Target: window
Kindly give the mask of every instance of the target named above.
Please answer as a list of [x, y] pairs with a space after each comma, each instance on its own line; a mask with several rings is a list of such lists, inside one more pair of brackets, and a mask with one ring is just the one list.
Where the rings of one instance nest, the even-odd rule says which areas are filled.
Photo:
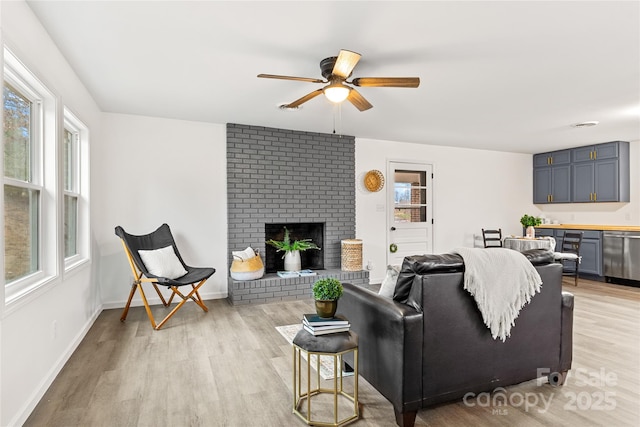
[[78, 203], [79, 195], [77, 189], [77, 145], [78, 133], [70, 131], [65, 125], [64, 134], [64, 203], [63, 207], [64, 215], [64, 255], [66, 259], [77, 254], [77, 231]]
[[396, 170], [394, 180], [394, 222], [427, 222], [427, 192], [426, 181], [427, 173], [424, 171], [400, 170]]
[[56, 247], [57, 243], [56, 174], [56, 115], [55, 98], [46, 88], [9, 50], [4, 49], [3, 114], [4, 135], [3, 142], [3, 164], [4, 240], [5, 249], [4, 256], [5, 301], [9, 303], [45, 283], [57, 274]]
[[38, 227], [40, 212], [39, 208], [42, 191], [42, 185], [35, 172], [34, 164], [37, 158], [37, 145], [35, 124], [37, 123], [38, 109], [34, 101], [23, 91], [17, 89], [9, 83], [5, 83], [3, 90], [4, 118], [4, 206], [5, 266], [5, 281], [10, 282], [37, 272], [39, 264], [38, 254], [39, 234]]
[[63, 239], [65, 267], [69, 268], [73, 265], [89, 258], [89, 237], [88, 178], [88, 128], [70, 111], [65, 107], [64, 112], [64, 126], [62, 142], [63, 148]]

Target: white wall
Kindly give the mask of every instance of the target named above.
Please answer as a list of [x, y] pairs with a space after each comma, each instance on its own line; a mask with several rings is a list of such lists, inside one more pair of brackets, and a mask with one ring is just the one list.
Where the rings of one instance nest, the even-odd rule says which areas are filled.
[[[217, 271], [201, 289], [201, 296], [206, 299], [227, 297], [227, 267], [226, 130], [224, 125], [104, 113], [103, 118], [103, 143], [92, 151], [98, 160], [93, 166], [94, 173], [92, 205], [96, 213], [93, 226], [97, 247], [96, 259], [100, 267], [100, 291], [105, 308], [124, 306], [133, 279], [120, 240], [114, 233], [114, 228], [119, 225], [132, 234], [148, 234], [163, 223], [169, 223], [185, 263], [195, 266], [215, 267]], [[135, 297], [133, 305], [140, 305], [140, 297]], [[159, 301], [156, 295], [150, 302]]]
[[[504, 234], [522, 234], [519, 218], [525, 213], [537, 215], [539, 211], [532, 203], [532, 157], [528, 154], [523, 154], [456, 148], [356, 138], [356, 178], [359, 184], [367, 170], [377, 169], [386, 173], [388, 160], [400, 160], [433, 164], [435, 177], [433, 193], [434, 223], [434, 253], [444, 253], [461, 246], [474, 247], [474, 235], [481, 234], [481, 228], [502, 228]], [[380, 283], [384, 276], [386, 266], [387, 240], [387, 212], [386, 188], [373, 194], [357, 184], [356, 189], [356, 236], [363, 240], [363, 262], [372, 261], [374, 268], [371, 273], [371, 283]]]
[[[10, 426], [22, 424], [102, 309], [94, 279], [94, 264], [87, 263], [68, 274], [61, 273], [45, 290], [39, 291], [11, 307], [4, 307], [4, 292], [0, 292], [0, 426]], [[26, 4], [20, 1], [12, 2], [0, 2], [3, 40], [13, 52], [56, 95], [60, 109], [63, 104], [68, 107], [90, 128], [90, 146], [100, 145], [100, 112], [95, 103]]]

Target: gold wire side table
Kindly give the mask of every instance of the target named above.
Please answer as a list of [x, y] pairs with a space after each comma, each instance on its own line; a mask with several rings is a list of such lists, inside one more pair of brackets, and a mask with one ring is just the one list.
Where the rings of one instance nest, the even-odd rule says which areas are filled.
[[[358, 402], [358, 336], [352, 332], [341, 332], [317, 336], [313, 335], [302, 329], [293, 340], [293, 412], [309, 425], [339, 427], [360, 419], [360, 410]], [[312, 415], [311, 401], [323, 393], [333, 395], [333, 422], [314, 419]], [[320, 367], [321, 356], [333, 358], [334, 372], [333, 380], [323, 380], [333, 382], [333, 387], [325, 388], [321, 386]], [[349, 394], [343, 387], [343, 356], [353, 352], [353, 394]], [[352, 411], [342, 419], [338, 419], [339, 401], [346, 401], [349, 407], [353, 404]], [[302, 389], [302, 370], [301, 357], [303, 351], [307, 354], [306, 379], [306, 393]], [[316, 371], [315, 380], [316, 388], [312, 388], [311, 359], [312, 354], [316, 356], [315, 367]], [[300, 411], [306, 408], [306, 414]]]

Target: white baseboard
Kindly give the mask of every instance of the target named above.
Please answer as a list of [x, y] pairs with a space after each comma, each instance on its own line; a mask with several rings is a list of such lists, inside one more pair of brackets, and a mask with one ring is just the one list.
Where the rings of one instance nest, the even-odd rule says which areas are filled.
[[[228, 297], [226, 292], [199, 292], [201, 297], [204, 300], [219, 299], [223, 299]], [[160, 305], [162, 302], [153, 289], [149, 290], [145, 288], [145, 294], [150, 305]], [[126, 298], [121, 300], [115, 301], [103, 302], [103, 309], [109, 309], [124, 308], [126, 304]], [[137, 291], [132, 301], [131, 306], [132, 307], [144, 306], [142, 300]]]
[[87, 321], [84, 326], [70, 343], [65, 352], [60, 357], [52, 367], [49, 372], [35, 389], [32, 395], [17, 413], [15, 417], [9, 423], [10, 426], [20, 426], [24, 424], [29, 416], [35, 408], [71, 356], [80, 344], [95, 321], [104, 308], [100, 305]]

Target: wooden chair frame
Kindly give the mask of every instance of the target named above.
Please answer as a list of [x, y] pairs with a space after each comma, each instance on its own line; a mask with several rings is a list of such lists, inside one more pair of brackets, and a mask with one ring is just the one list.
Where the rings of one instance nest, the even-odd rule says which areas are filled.
[[[139, 291], [147, 314], [151, 324], [155, 330], [159, 330], [187, 301], [192, 300], [205, 312], [209, 311], [198, 291], [201, 287], [215, 271], [215, 269], [203, 269], [190, 267], [185, 265], [175, 246], [168, 226], [164, 223], [156, 232], [161, 230], [164, 227], [165, 238], [169, 238], [178, 257], [188, 272], [196, 272], [196, 276], [193, 283], [185, 282], [180, 283], [180, 279], [173, 280], [146, 274], [144, 270], [138, 264], [124, 238], [119, 232], [125, 233], [120, 227], [116, 227], [116, 234], [119, 235], [134, 278], [126, 305], [125, 306], [120, 319], [123, 323], [126, 320], [131, 303], [136, 291]], [[155, 320], [143, 288], [143, 283], [149, 283], [153, 286], [163, 305], [167, 307], [172, 304], [174, 297], [178, 297], [182, 300], [173, 308], [169, 314], [158, 323]], [[168, 300], [166, 300], [157, 285], [168, 287], [172, 292]], [[179, 290], [179, 286], [191, 286], [191, 291], [185, 294]]]

